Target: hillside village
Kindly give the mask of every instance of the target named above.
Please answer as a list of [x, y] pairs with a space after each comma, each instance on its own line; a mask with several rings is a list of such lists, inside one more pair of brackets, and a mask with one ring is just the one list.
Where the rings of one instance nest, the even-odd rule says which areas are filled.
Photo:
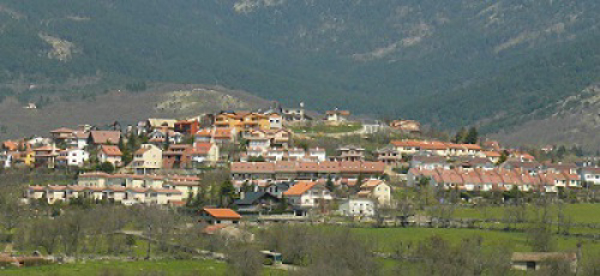
[[[117, 122], [103, 129], [88, 125], [58, 127], [45, 136], [2, 141], [0, 156], [1, 172], [6, 175], [32, 175], [57, 172], [70, 176], [62, 181], [43, 180], [19, 186], [21, 197], [9, 199], [37, 210], [47, 209], [77, 214], [73, 206], [123, 207], [134, 212], [158, 210], [196, 219], [202, 228], [183, 228], [209, 237], [236, 234], [235, 241], [251, 235], [249, 229], [280, 223], [339, 223], [365, 227], [471, 227], [486, 220], [453, 221], [449, 216], [455, 208], [462, 206], [532, 204], [541, 198], [554, 202], [599, 202], [595, 192], [600, 182], [599, 158], [583, 155], [579, 149], [551, 146], [536, 149], [506, 148], [495, 141], [479, 137], [476, 128], [459, 130], [452, 139], [448, 134], [423, 129], [418, 121], [400, 120], [385, 122], [357, 119], [347, 110], [334, 109], [321, 115], [307, 112], [302, 105], [298, 108], [273, 108], [251, 111], [225, 111], [182, 119], [149, 118], [134, 125], [121, 126]], [[515, 253], [510, 261], [513, 269], [530, 270], [531, 259], [543, 263], [546, 255]], [[153, 231], [132, 232], [117, 225], [113, 231], [146, 239], [153, 237]], [[574, 264], [581, 253], [551, 253]], [[260, 251], [268, 258], [275, 258], [278, 252]], [[170, 227], [158, 222], [152, 227]], [[63, 232], [60, 242], [69, 242]], [[182, 231], [178, 227], [164, 231]], [[16, 197], [13, 192], [3, 196]]]
[[[215, 205], [236, 206], [235, 200], [251, 204], [254, 212], [272, 211], [273, 206], [263, 206], [262, 199], [269, 198], [282, 210], [304, 215], [334, 211], [351, 216], [375, 214], [378, 208], [395, 204], [393, 194], [396, 189], [425, 185], [444, 191], [458, 191], [466, 201], [514, 190], [554, 194], [568, 190], [579, 190], [590, 185], [600, 185], [600, 169], [594, 161], [571, 163], [538, 162], [528, 152], [502, 147], [495, 141], [471, 137], [470, 143], [452, 143], [422, 137], [418, 121], [398, 120], [386, 124], [376, 121], [353, 121], [349, 111], [336, 109], [326, 112], [322, 118], [311, 118], [302, 106], [298, 108], [274, 108], [254, 112], [226, 111], [180, 120], [151, 118], [125, 128], [115, 123], [109, 131], [85, 124], [75, 128], [61, 127], [50, 132], [49, 136], [3, 141], [0, 161], [5, 170], [37, 168], [78, 171], [77, 181], [65, 186], [54, 185], [30, 186], [25, 193], [26, 200], [43, 200], [50, 204], [83, 198], [126, 204], [152, 204], [178, 206], [188, 203], [207, 187], [201, 187], [200, 180], [206, 173], [214, 170], [225, 171], [234, 190], [228, 203], [219, 202]], [[302, 141], [313, 139], [307, 131], [313, 128], [334, 132], [311, 133], [317, 136], [331, 135], [331, 139], [358, 134], [359, 140], [368, 140], [371, 134], [399, 138], [389, 140], [389, 144], [377, 144], [369, 151], [359, 144], [340, 144], [335, 148], [313, 147]], [[348, 132], [335, 133], [335, 128], [355, 126]], [[331, 206], [338, 206], [339, 210], [331, 210]]]

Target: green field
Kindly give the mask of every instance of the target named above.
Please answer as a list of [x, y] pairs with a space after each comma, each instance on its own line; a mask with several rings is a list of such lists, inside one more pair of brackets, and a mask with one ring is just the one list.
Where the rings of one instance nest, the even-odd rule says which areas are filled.
[[361, 124], [351, 124], [346, 125], [333, 126], [321, 125], [312, 126], [298, 127], [291, 127], [292, 130], [297, 133], [345, 133], [358, 131], [362, 128]]
[[[571, 218], [572, 222], [577, 223], [600, 223], [600, 204], [566, 204], [564, 208], [564, 212], [566, 216]], [[476, 208], [460, 208], [456, 209], [453, 215], [455, 218], [492, 219], [502, 219], [504, 216], [504, 207], [488, 207], [482, 208], [478, 207]], [[533, 211], [535, 207], [530, 205], [529, 205], [527, 210]]]
[[[83, 275], [87, 276], [106, 275], [121, 275], [125, 276], [152, 275], [179, 275], [183, 276], [192, 275], [228, 275], [227, 271], [227, 267], [226, 263], [209, 260], [166, 260], [162, 261], [144, 261], [128, 262], [106, 261], [97, 261], [75, 264], [53, 265], [16, 269], [11, 269], [3, 270], [0, 275], [47, 275], [76, 276]], [[263, 275], [285, 275], [283, 272], [271, 269], [265, 269]]]
[[[471, 237], [481, 236], [486, 246], [492, 247], [496, 245], [509, 245], [513, 251], [520, 252], [527, 252], [532, 250], [527, 243], [527, 237], [526, 233], [512, 232], [490, 231], [474, 229], [422, 228], [354, 228], [353, 232], [374, 243], [378, 251], [385, 252], [393, 252], [401, 243], [405, 244], [411, 242], [415, 245], [419, 242], [436, 235], [448, 240], [457, 243], [463, 239]], [[566, 238], [561, 236], [557, 236], [557, 241], [558, 250], [563, 251], [575, 250], [578, 242], [582, 242], [583, 246], [583, 251], [585, 255], [600, 256], [600, 242], [588, 240], [580, 240], [573, 238]]]

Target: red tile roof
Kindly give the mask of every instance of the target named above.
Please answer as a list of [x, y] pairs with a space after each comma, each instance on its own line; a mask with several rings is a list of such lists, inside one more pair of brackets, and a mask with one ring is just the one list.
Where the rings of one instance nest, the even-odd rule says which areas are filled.
[[110, 156], [122, 156], [122, 153], [118, 146], [106, 145], [102, 145], [101, 148], [101, 150], [105, 155]]
[[118, 144], [120, 139], [121, 133], [118, 131], [91, 131], [90, 133], [92, 140], [94, 144]]
[[2, 147], [10, 151], [17, 151], [18, 149], [18, 144], [12, 141], [8, 140], [4, 142], [3, 141]]
[[241, 219], [241, 215], [234, 211], [235, 210], [220, 208], [222, 209], [216, 208], [204, 208], [203, 211], [204, 211], [209, 215], [215, 218], [220, 219], [238, 220]]
[[373, 188], [382, 184], [386, 184], [381, 180], [375, 180], [371, 179], [373, 180], [368, 180], [361, 185], [361, 187], [369, 188]]
[[73, 130], [65, 127], [61, 127], [61, 128], [50, 131], [50, 133], [72, 133], [75, 131]]
[[309, 181], [298, 181], [294, 186], [290, 187], [287, 191], [283, 193], [286, 196], [299, 196], [303, 194], [311, 189], [317, 185], [317, 182]]

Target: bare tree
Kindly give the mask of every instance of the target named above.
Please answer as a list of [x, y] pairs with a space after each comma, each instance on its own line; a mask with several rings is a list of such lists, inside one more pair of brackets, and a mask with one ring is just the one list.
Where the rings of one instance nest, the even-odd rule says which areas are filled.
[[239, 243], [239, 244], [232, 246], [228, 253], [228, 260], [229, 268], [228, 275], [249, 276], [254, 276], [261, 275], [263, 268], [263, 257], [259, 250], [255, 245], [247, 243]]
[[553, 251], [556, 246], [556, 237], [553, 235], [552, 228], [553, 223], [550, 204], [546, 201], [542, 201], [536, 210], [535, 214], [530, 223], [530, 227], [527, 231], [528, 235], [528, 241], [534, 251], [542, 252], [546, 252]]

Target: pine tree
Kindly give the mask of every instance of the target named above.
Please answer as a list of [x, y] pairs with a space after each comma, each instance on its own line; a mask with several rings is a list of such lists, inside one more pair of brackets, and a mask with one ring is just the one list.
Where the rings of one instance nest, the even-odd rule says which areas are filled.
[[220, 197], [222, 201], [221, 204], [225, 206], [228, 206], [231, 202], [234, 197], [235, 189], [233, 185], [230, 180], [226, 180], [221, 184], [220, 191]]
[[454, 143], [459, 144], [464, 142], [465, 141], [468, 134], [467, 129], [463, 127], [456, 133], [454, 139], [451, 141]]
[[468, 132], [463, 142], [467, 144], [477, 144], [478, 142], [478, 132], [476, 127], [471, 127]]
[[335, 189], [335, 185], [333, 181], [332, 180], [330, 175], [329, 174], [326, 182], [326, 187], [329, 191], [333, 192]]
[[202, 208], [205, 204], [205, 191], [203, 187], [201, 186], [199, 186], [195, 198], [193, 202], [193, 206], [198, 208]]

